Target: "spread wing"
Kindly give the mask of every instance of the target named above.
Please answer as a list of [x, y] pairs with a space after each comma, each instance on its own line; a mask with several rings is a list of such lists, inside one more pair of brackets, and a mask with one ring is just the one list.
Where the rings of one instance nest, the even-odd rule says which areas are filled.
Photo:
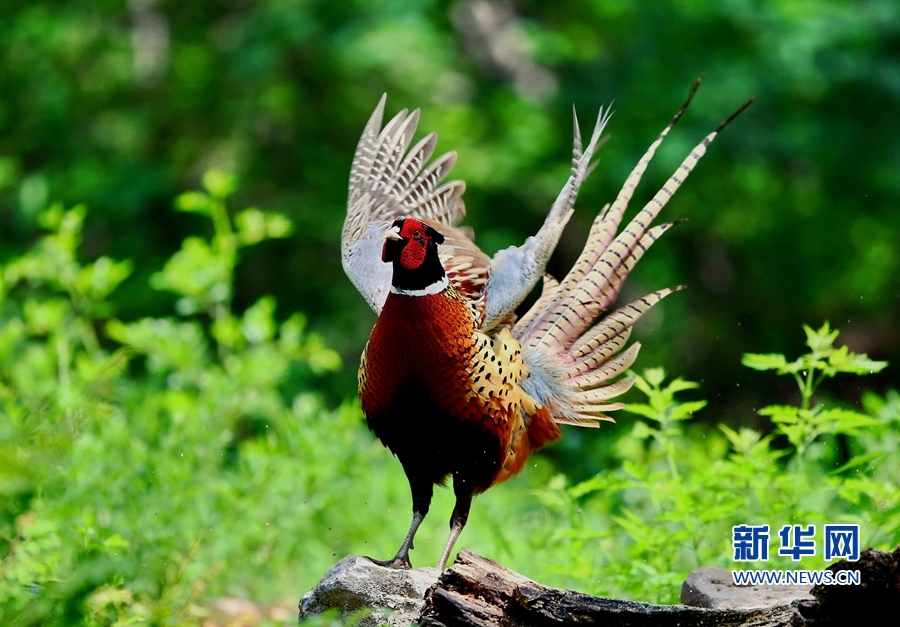
[[487, 280], [487, 257], [474, 245], [464, 230], [452, 228], [466, 214], [462, 197], [466, 185], [461, 181], [442, 182], [454, 165], [457, 157], [455, 152], [445, 153], [426, 166], [434, 151], [437, 140], [437, 133], [430, 133], [410, 148], [419, 118], [419, 109], [409, 113], [404, 109], [381, 128], [386, 96], [381, 98], [365, 128], [353, 159], [350, 176], [347, 214], [342, 231], [342, 264], [346, 273], [376, 313], [380, 313], [390, 287], [391, 267], [381, 261], [382, 235], [396, 217], [410, 216], [430, 222], [445, 236], [446, 242], [441, 248], [441, 257], [448, 275], [461, 293], [474, 300]]
[[571, 213], [579, 187], [590, 169], [589, 165], [610, 112], [600, 112], [590, 141], [583, 151], [576, 121], [572, 172], [539, 232], [521, 246], [499, 251], [493, 261], [476, 246], [470, 230], [455, 226], [466, 213], [462, 197], [466, 185], [460, 180], [441, 183], [456, 162], [456, 152], [448, 152], [426, 165], [435, 150], [438, 135], [430, 133], [410, 148], [419, 119], [419, 109], [409, 113], [404, 109], [381, 128], [386, 96], [381, 99], [365, 127], [353, 160], [350, 177], [347, 214], [342, 233], [342, 263], [346, 273], [376, 313], [380, 313], [390, 287], [391, 267], [381, 261], [382, 236], [396, 217], [416, 217], [436, 228], [446, 237], [439, 254], [450, 281], [472, 305], [478, 327], [487, 332], [509, 319], [540, 277]]

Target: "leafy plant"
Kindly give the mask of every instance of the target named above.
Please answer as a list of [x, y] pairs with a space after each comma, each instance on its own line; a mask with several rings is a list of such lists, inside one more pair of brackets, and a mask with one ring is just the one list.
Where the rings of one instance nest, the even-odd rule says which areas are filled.
[[[27, 252], [0, 267], [0, 579], [0, 623], [15, 625], [121, 625], [135, 623], [189, 625], [208, 619], [211, 598], [228, 595], [290, 605], [341, 556], [350, 552], [388, 555], [405, 529], [409, 496], [401, 469], [365, 431], [357, 401], [329, 408], [314, 388], [341, 363], [297, 313], [279, 319], [276, 299], [266, 295], [240, 313], [232, 306], [234, 271], [246, 246], [290, 232], [289, 222], [277, 213], [228, 209], [237, 181], [225, 173], [208, 173], [202, 191], [181, 195], [175, 206], [208, 217], [212, 228], [209, 238], [191, 237], [153, 279], [153, 286], [178, 294], [176, 316], [118, 320], [109, 296], [129, 275], [132, 263], [103, 257], [86, 263], [78, 259], [86, 208], [54, 205], [38, 217], [48, 232]], [[611, 468], [584, 481], [572, 481], [539, 456], [520, 481], [504, 484], [476, 504], [463, 544], [549, 584], [639, 600], [674, 601], [686, 572], [704, 564], [730, 565], [730, 526], [756, 522], [860, 522], [865, 543], [891, 549], [900, 539], [900, 427], [900, 395], [864, 394], [862, 411], [814, 404], [820, 383], [841, 372], [864, 373], [884, 366], [833, 346], [837, 333], [826, 327], [808, 334], [811, 352], [792, 363], [780, 356], [746, 357], [751, 363], [798, 377], [802, 404], [772, 415], [775, 432], [769, 436], [748, 427], [710, 426], [691, 419], [706, 402], [681, 398], [699, 386], [655, 368], [636, 376], [636, 388], [647, 399], [627, 406], [640, 419], [612, 445]], [[438, 512], [423, 524], [416, 562], [436, 561], [446, 531]], [[838, 463], [829, 445], [837, 435], [847, 440], [849, 458]], [[790, 450], [775, 447], [777, 434], [788, 437]], [[453, 504], [438, 493], [434, 509]]]
[[[232, 282], [240, 249], [267, 238], [287, 235], [291, 226], [282, 216], [250, 209], [230, 216], [225, 200], [237, 183], [224, 173], [207, 173], [204, 191], [182, 195], [177, 205], [208, 216], [214, 226], [211, 238], [189, 238], [153, 281], [155, 286], [179, 293], [179, 317], [123, 322], [110, 317], [109, 293], [129, 275], [130, 263], [103, 258], [84, 265], [77, 257], [86, 210], [81, 206], [66, 210], [56, 204], [39, 218], [50, 231], [31, 251], [0, 268], [2, 283], [0, 346], [0, 489], [0, 623], [18, 625], [195, 624], [205, 616], [204, 598], [234, 593], [264, 601], [280, 601], [313, 583], [333, 562], [335, 552], [369, 538], [369, 529], [347, 509], [373, 492], [386, 492], [386, 503], [407, 498], [401, 482], [383, 485], [366, 472], [346, 474], [343, 469], [377, 466], [380, 450], [360, 427], [359, 407], [348, 405], [328, 409], [313, 389], [318, 378], [339, 368], [341, 359], [308, 330], [301, 313], [277, 321], [275, 299], [265, 296], [240, 314], [231, 307]], [[373, 509], [370, 522], [386, 527], [383, 510]]]
[[887, 362], [870, 360], [865, 354], [860, 355], [850, 352], [846, 346], [835, 348], [834, 342], [840, 333], [836, 330], [832, 332], [827, 321], [818, 331], [804, 325], [804, 330], [810, 352], [789, 363], [781, 354], [745, 354], [742, 361], [744, 365], [756, 370], [774, 370], [781, 375], [792, 375], [796, 380], [801, 396], [801, 407], [774, 405], [763, 407], [758, 413], [770, 417], [777, 426], [777, 431], [784, 434], [797, 451], [798, 457], [802, 457], [810, 444], [820, 435], [829, 434], [858, 435], [862, 429], [875, 427], [879, 422], [866, 414], [842, 408], [825, 408], [824, 404], [811, 405], [816, 390], [824, 380], [842, 373], [862, 375], [878, 372], [887, 366]]
[[[213, 222], [214, 234], [210, 241], [195, 237], [186, 238], [181, 249], [166, 264], [162, 271], [152, 277], [152, 284], [159, 289], [166, 289], [182, 296], [176, 304], [177, 311], [184, 316], [204, 311], [213, 321], [212, 334], [224, 355], [231, 352], [248, 337], [258, 340], [272, 334], [273, 330], [265, 326], [263, 312], [256, 311], [246, 323], [256, 327], [243, 334], [231, 309], [234, 274], [239, 250], [267, 239], [288, 237], [292, 230], [291, 222], [283, 215], [251, 208], [238, 212], [232, 221], [226, 210], [226, 199], [237, 190], [237, 181], [233, 174], [211, 169], [203, 175], [204, 192], [187, 192], [177, 198], [175, 205], [181, 211], [196, 213], [207, 217]], [[274, 301], [268, 298], [264, 307], [274, 310]]]
[[[789, 452], [775, 447], [773, 437], [746, 427], [691, 425], [691, 417], [705, 405], [705, 401], [680, 401], [677, 395], [697, 388], [697, 384], [677, 378], [666, 384], [664, 370], [653, 368], [636, 377], [636, 386], [648, 401], [629, 404], [625, 410], [646, 418], [617, 442], [621, 467], [572, 485], [560, 474], [535, 493], [554, 516], [550, 534], [536, 535], [535, 546], [550, 546], [553, 555], [546, 567], [552, 572], [570, 577], [566, 582], [599, 594], [675, 603], [680, 585], [689, 570], [704, 565], [732, 566], [731, 526], [742, 524], [814, 523], [859, 522], [865, 543], [891, 550], [900, 540], [900, 510], [894, 505], [900, 497], [897, 426], [900, 415], [900, 398], [895, 391], [882, 398], [868, 392], [863, 400], [866, 412], [811, 404], [818, 387], [826, 379], [841, 373], [868, 374], [887, 365], [833, 346], [838, 334], [825, 325], [817, 331], [805, 327], [810, 352], [790, 363], [782, 355], [746, 355], [744, 365], [796, 376], [803, 400], [800, 407], [765, 407], [760, 414], [772, 417], [775, 434], [785, 434], [793, 447]], [[838, 434], [851, 439], [851, 459], [835, 468], [834, 457], [824, 445], [810, 453], [812, 444]], [[766, 567], [792, 568], [790, 560], [774, 555]], [[804, 562], [804, 568], [825, 567], [820, 548], [818, 556]]]
[[706, 406], [707, 402], [702, 400], [683, 403], [675, 400], [675, 393], [698, 388], [699, 384], [677, 378], [664, 387], [665, 371], [661, 368], [652, 368], [644, 370], [644, 377], [636, 375], [635, 386], [648, 397], [648, 403], [628, 403], [626, 411], [645, 417], [657, 423], [659, 427], [654, 427], [642, 422], [636, 423], [633, 435], [640, 440], [651, 436], [665, 452], [666, 457], [672, 477], [678, 479], [678, 471], [675, 461], [677, 442], [682, 433], [679, 423], [688, 419], [696, 412]]

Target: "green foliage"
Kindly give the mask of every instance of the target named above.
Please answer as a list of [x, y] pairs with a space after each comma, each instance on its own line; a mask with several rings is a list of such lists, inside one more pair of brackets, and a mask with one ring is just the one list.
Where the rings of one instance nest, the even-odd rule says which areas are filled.
[[653, 423], [636, 422], [630, 434], [617, 443], [622, 467], [570, 486], [562, 475], [537, 493], [542, 502], [556, 512], [578, 512], [550, 538], [552, 548], [547, 552], [567, 555], [575, 564], [555, 564], [553, 570], [571, 573], [573, 579], [587, 583], [587, 592], [666, 602], [673, 601], [687, 571], [709, 561], [722, 561], [716, 551], [730, 538], [726, 515], [741, 508], [741, 500], [733, 490], [722, 490], [723, 484], [737, 482], [742, 470], [727, 464], [724, 439], [712, 433], [700, 438], [686, 436], [683, 424], [706, 403], [702, 401], [676, 401], [675, 394], [698, 387], [695, 383], [677, 379], [664, 386], [665, 372], [657, 367], [637, 376], [637, 386], [647, 397], [649, 402], [628, 404], [626, 410], [650, 419]]
[[887, 362], [870, 360], [866, 355], [858, 355], [849, 351], [845, 345], [836, 349], [833, 345], [840, 332], [836, 330], [832, 331], [827, 321], [820, 329], [814, 330], [806, 325], [802, 325], [806, 336], [806, 343], [811, 352], [788, 364], [785, 356], [778, 354], [746, 354], [741, 362], [746, 366], [756, 370], [776, 370], [778, 374], [790, 374], [794, 376], [800, 389], [803, 407], [808, 408], [814, 393], [823, 380], [844, 373], [861, 375], [877, 373], [887, 366]]
[[[900, 462], [897, 457], [900, 397], [893, 391], [885, 399], [867, 392], [863, 412], [820, 404], [814, 408], [773, 406], [762, 409], [759, 414], [772, 417], [775, 433], [786, 436], [792, 449], [778, 449], [775, 437], [746, 427], [735, 429], [721, 423], [716, 430], [700, 424], [685, 428], [693, 414], [704, 407], [704, 401], [680, 402], [675, 394], [699, 387], [679, 378], [664, 386], [665, 371], [654, 367], [637, 376], [636, 386], [647, 398], [647, 403], [630, 403], [625, 410], [650, 420], [636, 423], [630, 434], [618, 441], [621, 467], [573, 485], [561, 474], [535, 493], [554, 516], [551, 532], [538, 535], [545, 552], [554, 556], [546, 567], [592, 593], [660, 602], [677, 602], [680, 584], [690, 569], [713, 564], [732, 568], [731, 527], [740, 524], [817, 524], [848, 522], [861, 524], [863, 545], [890, 550], [900, 541]], [[838, 334], [825, 325], [816, 332], [806, 327], [810, 352], [791, 364], [781, 355], [745, 355], [744, 364], [758, 370], [774, 369], [781, 374], [797, 374], [805, 407], [823, 379], [840, 373], [867, 374], [887, 366], [833, 345]], [[847, 439], [850, 459], [839, 458], [836, 436]], [[820, 547], [816, 558], [803, 561], [803, 568], [825, 568]], [[774, 557], [766, 567], [795, 568], [787, 558]]]
[[202, 178], [207, 193], [187, 192], [178, 197], [175, 204], [181, 211], [197, 213], [210, 218], [214, 227], [214, 235], [210, 242], [194, 237], [186, 238], [181, 249], [168, 262], [162, 271], [152, 277], [153, 286], [182, 295], [175, 307], [183, 316], [203, 311], [214, 320], [213, 335], [224, 349], [231, 350], [242, 339], [237, 330], [235, 318], [230, 313], [234, 278], [233, 274], [239, 249], [272, 238], [286, 238], [291, 232], [291, 224], [284, 216], [276, 213], [265, 213], [253, 208], [243, 210], [235, 216], [233, 224], [227, 213], [225, 200], [238, 189], [235, 176], [217, 170], [209, 170]]
[[660, 387], [665, 378], [665, 371], [661, 368], [646, 369], [643, 377], [636, 375], [636, 387], [648, 397], [649, 404], [630, 403], [626, 410], [657, 422], [658, 427], [653, 427], [641, 422], [636, 423], [634, 436], [640, 439], [652, 437], [665, 452], [672, 476], [677, 479], [678, 473], [675, 462], [675, 451], [676, 441], [681, 432], [678, 422], [686, 420], [695, 412], [706, 406], [706, 401], [695, 401], [686, 403], [676, 402], [674, 398], [676, 393], [699, 387], [696, 383], [677, 378], [664, 388]]
[[[371, 312], [343, 274], [337, 248], [345, 208], [348, 170], [362, 128], [382, 92], [389, 94], [386, 115], [421, 106], [420, 134], [439, 132], [438, 153], [455, 149], [460, 155], [452, 175], [466, 180], [467, 221], [488, 253], [535, 234], [568, 173], [573, 103], [587, 126], [600, 105], [616, 104], [598, 168], [585, 185], [550, 272], [560, 278], [577, 256], [591, 222], [678, 107], [695, 77], [704, 76], [704, 85], [683, 119], [663, 144], [632, 204], [644, 203], [693, 145], [750, 95], [758, 102], [723, 133], [665, 211], [662, 220], [688, 218], [638, 263], [631, 289], [636, 295], [679, 283], [692, 289], [666, 302], [666, 315], [645, 330], [644, 358], [703, 383], [711, 400], [725, 394], [743, 412], [770, 402], [762, 379], [732, 385], [744, 375], [734, 354], [762, 345], [787, 353], [795, 349], [790, 330], [811, 319], [850, 320], [873, 358], [888, 359], [896, 352], [900, 309], [900, 229], [898, 163], [900, 58], [894, 53], [900, 22], [900, 4], [893, 0], [807, 2], [799, 8], [794, 0], [656, 2], [601, 0], [495, 3], [512, 11], [492, 37], [482, 36], [464, 14], [479, 4], [464, 0], [351, 2], [276, 0], [253, 2], [134, 0], [127, 2], [8, 0], [0, 4], [0, 196], [2, 261], [29, 249], [37, 216], [54, 201], [89, 204], [88, 256], [135, 260], [134, 274], [111, 298], [124, 319], [169, 312], [168, 295], [145, 290], [147, 279], [197, 227], [197, 216], [169, 213], [170, 201], [211, 167], [235, 173], [241, 182], [238, 202], [282, 212], [297, 226], [290, 238], [249, 249], [230, 295], [241, 310], [269, 293], [288, 311], [301, 311], [346, 360], [356, 360], [372, 326]], [[351, 389], [355, 373], [346, 368], [338, 389]], [[216, 195], [230, 192], [228, 181], [211, 181]], [[208, 280], [216, 282], [225, 268], [210, 266]], [[201, 199], [187, 199], [184, 208], [205, 206]], [[877, 385], [900, 379], [896, 370]], [[702, 326], [687, 311], [704, 313]]]
[[832, 332], [827, 322], [816, 332], [804, 324], [809, 353], [790, 363], [781, 354], [746, 354], [741, 362], [746, 366], [758, 370], [773, 370], [782, 375], [793, 375], [798, 385], [802, 400], [801, 407], [778, 405], [767, 406], [759, 410], [760, 415], [769, 416], [777, 426], [777, 431], [785, 435], [801, 457], [812, 442], [821, 435], [830, 434], [858, 435], [862, 431], [877, 426], [878, 421], [867, 415], [843, 408], [825, 408], [823, 403], [810, 409], [810, 404], [817, 389], [824, 379], [843, 373], [862, 375], [878, 372], [887, 366], [887, 362], [870, 360], [866, 355], [858, 355], [848, 351], [847, 347], [834, 348], [833, 344], [839, 333], [836, 329]]
[[130, 264], [102, 258], [84, 265], [77, 260], [85, 209], [53, 207], [39, 217], [49, 231], [30, 252], [3, 265], [2, 336], [0, 340], [0, 495], [0, 555], [0, 623], [20, 625], [114, 625], [146, 620], [153, 624], [195, 624], [207, 611], [197, 601], [210, 595], [237, 594], [263, 600], [282, 600], [286, 584], [308, 586], [333, 562], [333, 556], [369, 535], [349, 513], [349, 504], [379, 490], [375, 477], [345, 475], [344, 469], [377, 466], [376, 448], [360, 425], [359, 408], [348, 404], [329, 410], [312, 388], [320, 376], [338, 369], [341, 359], [306, 329], [306, 319], [297, 313], [278, 323], [274, 298], [264, 297], [238, 315], [231, 308], [229, 295], [239, 249], [266, 238], [283, 236], [291, 228], [284, 218], [250, 209], [238, 213], [232, 222], [224, 203], [234, 179], [212, 173], [204, 178], [208, 194], [193, 193], [178, 199], [179, 208], [204, 206], [215, 227], [212, 239], [190, 238], [154, 281], [157, 286], [172, 290], [198, 307], [179, 307], [182, 318], [146, 318], [130, 323], [102, 318], [112, 313], [106, 297], [127, 274]]
[[[645, 421], [614, 433], [568, 435], [560, 447], [597, 442], [598, 458], [570, 448], [566, 471], [572, 478], [592, 475], [601, 458], [610, 468], [595, 479], [572, 481], [540, 455], [519, 481], [498, 486], [476, 503], [463, 543], [543, 581], [643, 599], [670, 599], [669, 585], [696, 563], [727, 563], [727, 521], [859, 520], [870, 544], [888, 548], [897, 541], [900, 396], [867, 392], [855, 409], [856, 388], [826, 385], [839, 402], [816, 397], [820, 384], [840, 372], [865, 374], [881, 367], [834, 345], [830, 329], [807, 334], [821, 344], [795, 363], [781, 356], [745, 357], [746, 365], [796, 377], [801, 396], [797, 406], [776, 403], [770, 380], [746, 377], [735, 356], [747, 346], [794, 350], [789, 330], [808, 319], [849, 320], [844, 330], [878, 359], [896, 353], [900, 216], [897, 210], [898, 60], [891, 52], [900, 16], [896, 0], [815, 3], [797, 11], [793, 3], [648, 3], [566, 0], [556, 3], [516, 3], [508, 32], [513, 58], [495, 57], [462, 18], [466, 2], [296, 3], [13, 1], [0, 4], [0, 544], [0, 623], [23, 611], [17, 624], [119, 624], [145, 617], [156, 623], [190, 622], [204, 613], [200, 600], [225, 593], [289, 603], [344, 552], [391, 555], [408, 522], [408, 491], [400, 468], [366, 433], [352, 395], [355, 362], [374, 319], [343, 274], [337, 249], [350, 157], [374, 103], [388, 91], [388, 112], [422, 106], [422, 130], [440, 132], [439, 150], [460, 151], [454, 175], [467, 181], [468, 221], [488, 253], [534, 234], [567, 174], [573, 102], [585, 124], [600, 105], [617, 102], [611, 134], [549, 271], [560, 277], [579, 251], [589, 224], [675, 110], [695, 76], [705, 75], [704, 87], [647, 172], [647, 195], [702, 136], [748, 95], [758, 102], [726, 131], [666, 211], [692, 220], [640, 261], [629, 289], [643, 293], [667, 284], [691, 284], [643, 333], [648, 363], [678, 363], [678, 373], [700, 381], [715, 410], [699, 421], [688, 417], [703, 401], [678, 401], [688, 383], [648, 370], [638, 384], [648, 401], [630, 406]], [[416, 564], [435, 561], [447, 530], [440, 495], [417, 544]], [[766, 405], [763, 427], [706, 426], [717, 419], [733, 424]], [[894, 361], [868, 384], [880, 390], [898, 378]]]
[[[279, 319], [276, 298], [264, 295], [239, 313], [233, 306], [233, 283], [240, 258], [247, 246], [289, 233], [287, 218], [254, 209], [230, 210], [237, 184], [233, 177], [213, 171], [204, 177], [204, 191], [181, 194], [174, 205], [209, 220], [208, 237], [189, 236], [152, 280], [154, 286], [177, 294], [177, 316], [119, 320], [109, 297], [129, 273], [132, 263], [101, 257], [90, 263], [79, 260], [86, 210], [55, 205], [37, 217], [48, 231], [28, 252], [3, 264], [0, 309], [0, 495], [0, 621], [14, 625], [195, 624], [209, 615], [211, 598], [230, 595], [289, 605], [341, 556], [350, 552], [391, 555], [408, 522], [408, 489], [399, 465], [365, 432], [357, 402], [328, 407], [315, 388], [341, 365], [340, 357], [307, 328], [306, 318], [298, 313]], [[745, 355], [747, 366], [797, 377], [802, 405], [764, 407], [775, 428], [769, 436], [750, 428], [712, 427], [692, 419], [706, 401], [681, 399], [699, 386], [653, 367], [634, 379], [646, 401], [629, 403], [626, 410], [643, 418], [614, 443], [610, 470], [575, 483], [539, 457], [522, 482], [500, 485], [477, 503], [463, 543], [543, 582], [614, 596], [671, 603], [689, 569], [708, 564], [731, 565], [730, 531], [733, 524], [858, 522], [866, 545], [890, 548], [900, 541], [900, 463], [900, 394], [864, 394], [862, 411], [813, 400], [824, 380], [842, 373], [866, 374], [886, 366], [833, 345], [838, 334], [827, 326], [806, 333], [810, 352], [792, 363], [780, 355]], [[435, 560], [445, 537], [449, 499], [440, 495], [418, 538], [417, 563]]]

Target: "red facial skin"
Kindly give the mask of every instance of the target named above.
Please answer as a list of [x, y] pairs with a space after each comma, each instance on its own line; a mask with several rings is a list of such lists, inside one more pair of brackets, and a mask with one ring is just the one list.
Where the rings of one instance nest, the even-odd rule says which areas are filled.
[[[428, 246], [432, 238], [426, 233], [426, 225], [415, 219], [409, 218], [404, 220], [400, 231], [400, 235], [406, 242], [403, 247], [399, 260], [402, 266], [409, 270], [413, 270], [421, 266], [425, 259]], [[384, 243], [382, 255], [382, 260], [386, 262], [386, 250], [388, 242]]]

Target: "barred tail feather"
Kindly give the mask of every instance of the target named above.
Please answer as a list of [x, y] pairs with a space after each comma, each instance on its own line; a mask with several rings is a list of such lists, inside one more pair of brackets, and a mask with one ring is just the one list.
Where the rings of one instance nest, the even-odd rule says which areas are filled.
[[516, 323], [516, 329], [522, 329], [523, 331], [519, 336], [527, 335], [527, 330], [536, 320], [540, 318], [540, 314], [548, 308], [553, 300], [559, 286], [558, 280], [546, 273], [543, 278], [543, 282], [541, 295], [531, 308]]
[[[746, 103], [708, 135], [696, 146], [662, 187], [631, 221], [617, 234], [622, 218], [636, 187], [658, 147], [688, 106], [698, 86], [697, 80], [683, 106], [646, 152], [629, 176], [614, 202], [605, 206], [593, 223], [585, 248], [564, 280], [558, 283], [550, 277], [545, 278], [542, 294], [536, 303], [514, 327], [513, 334], [521, 343], [524, 361], [531, 373], [522, 385], [533, 398], [549, 408], [555, 422], [583, 426], [598, 426], [598, 421], [613, 420], [604, 413], [624, 406], [609, 401], [630, 389], [634, 382], [633, 376], [620, 377], [631, 367], [638, 355], [640, 343], [625, 346], [636, 321], [660, 300], [683, 286], [656, 291], [623, 306], [594, 324], [596, 318], [612, 305], [631, 270], [651, 245], [678, 221], [652, 226], [652, 222], [697, 164], [719, 132], [753, 101]], [[580, 144], [580, 135], [575, 131], [575, 155]]]
[[610, 314], [581, 336], [572, 346], [569, 352], [574, 360], [581, 360], [599, 351], [613, 339], [624, 333], [630, 333], [633, 324], [648, 310], [665, 297], [673, 292], [681, 290], [685, 286], [678, 286], [657, 291], [636, 300]]

